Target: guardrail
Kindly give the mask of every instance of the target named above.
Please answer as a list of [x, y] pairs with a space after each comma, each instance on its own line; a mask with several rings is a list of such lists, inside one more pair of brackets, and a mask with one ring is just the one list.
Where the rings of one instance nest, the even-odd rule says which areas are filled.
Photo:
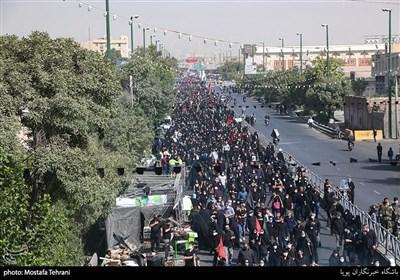
[[[318, 122], [314, 121], [313, 128], [331, 137], [337, 136], [336, 135], [336, 130], [333, 128], [329, 126], [322, 124]], [[306, 123], [307, 123], [308, 118], [300, 116], [296, 116], [298, 115], [292, 113], [291, 115], [298, 118], [299, 119]], [[345, 134], [341, 131], [340, 130], [341, 135], [343, 135]]]
[[[396, 265], [400, 265], [400, 241], [397, 237], [390, 233], [390, 231], [382, 226], [379, 222], [374, 222], [368, 214], [361, 210], [355, 205], [348, 201], [346, 197], [340, 192], [338, 187], [335, 188], [336, 196], [339, 200], [344, 209], [348, 209], [354, 217], [359, 216], [362, 224], [368, 224], [370, 228], [374, 230], [377, 236], [379, 246], [378, 246], [377, 250], [383, 255], [388, 258], [393, 258], [396, 264]], [[320, 192], [320, 194], [323, 193], [324, 185], [324, 180], [310, 170], [306, 169], [307, 178], [311, 184], [317, 186]], [[264, 134], [260, 133], [255, 129], [250, 124], [243, 120], [242, 124], [246, 125], [252, 133], [257, 132], [259, 138], [260, 144], [265, 146], [272, 143]], [[284, 153], [286, 160], [290, 156], [298, 165], [303, 166], [300, 162], [287, 152], [283, 150], [281, 151]]]

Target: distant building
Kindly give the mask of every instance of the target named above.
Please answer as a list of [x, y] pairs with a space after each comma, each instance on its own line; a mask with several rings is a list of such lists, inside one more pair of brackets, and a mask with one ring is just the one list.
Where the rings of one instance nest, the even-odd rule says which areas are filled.
[[[362, 78], [371, 77], [371, 70], [372, 54], [381, 53], [385, 50], [385, 44], [380, 43], [378, 44], [346, 45], [329, 45], [329, 56], [343, 62], [343, 69], [346, 76], [350, 78]], [[246, 66], [254, 64], [262, 65], [264, 59], [264, 64], [266, 71], [282, 70], [282, 66], [286, 69], [300, 69], [300, 46], [295, 46], [275, 47], [265, 46], [253, 45], [246, 44], [242, 49]], [[312, 61], [319, 57], [326, 59], [326, 46], [303, 46], [302, 51], [303, 69], [312, 66]]]
[[[114, 49], [121, 52], [121, 57], [125, 58], [129, 58], [130, 52], [128, 46], [128, 36], [124, 35], [120, 35], [119, 39], [110, 39], [111, 47], [111, 49]], [[80, 44], [81, 46], [82, 47], [91, 50], [96, 51], [102, 54], [105, 54], [107, 49], [106, 43], [106, 36], [103, 36], [103, 37], [92, 40], [88, 42], [84, 42]]]
[[[376, 93], [381, 94], [386, 93], [388, 84], [387, 82], [388, 72], [388, 58], [389, 56], [387, 48], [385, 48], [385, 52], [380, 52], [372, 55], [372, 65], [371, 63], [372, 68], [371, 73], [374, 78], [375, 76]], [[391, 68], [391, 75], [398, 78], [400, 75], [400, 43], [392, 44]]]

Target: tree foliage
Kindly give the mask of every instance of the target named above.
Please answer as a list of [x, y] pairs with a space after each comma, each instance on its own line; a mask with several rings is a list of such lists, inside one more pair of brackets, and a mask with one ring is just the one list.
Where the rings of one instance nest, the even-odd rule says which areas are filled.
[[119, 75], [123, 88], [129, 93], [129, 76], [133, 76], [133, 93], [135, 101], [133, 111], [139, 116], [148, 118], [153, 126], [156, 126], [158, 122], [173, 110], [175, 91], [173, 85], [176, 77], [177, 61], [171, 58], [163, 58], [160, 52], [156, 51], [154, 46], [146, 48], [145, 56], [141, 49], [126, 63], [120, 68]]
[[224, 63], [224, 64], [217, 68], [216, 72], [222, 76], [220, 77], [224, 80], [234, 80], [238, 82], [240, 81], [243, 74], [244, 68], [243, 64], [239, 62], [235, 61], [229, 61]]
[[265, 74], [244, 75], [242, 87], [248, 93], [255, 95], [263, 96], [267, 102], [279, 102], [292, 109], [301, 109], [307, 112], [315, 113], [325, 115], [325, 119], [333, 117], [333, 111], [343, 109], [343, 104], [344, 96], [353, 94], [350, 84], [345, 78], [341, 62], [333, 58], [330, 58], [330, 75], [328, 81], [327, 74], [326, 59], [318, 57], [313, 63], [313, 67], [306, 69], [301, 75], [297, 70], [271, 71]]
[[62, 265], [75, 265], [80, 263], [82, 254], [80, 241], [77, 237], [75, 228], [71, 227], [66, 216], [63, 213], [61, 204], [52, 205], [49, 194], [43, 194], [33, 206], [30, 205], [30, 189], [29, 185], [25, 184], [23, 176], [24, 170], [24, 165], [13, 162], [11, 158], [4, 153], [0, 153], [0, 194], [3, 200], [0, 206], [0, 253], [2, 257], [0, 260], [0, 265], [31, 265], [40, 266], [47, 265], [51, 266]]
[[[106, 216], [115, 203], [115, 197], [126, 189], [129, 183], [129, 171], [137, 164], [145, 149], [149, 149], [154, 134], [152, 129], [172, 108], [174, 93], [173, 86], [176, 60], [162, 58], [158, 52], [143, 58], [137, 56], [120, 67], [97, 53], [83, 49], [71, 39], [51, 39], [47, 33], [33, 32], [29, 37], [20, 39], [14, 36], [0, 36], [0, 89], [2, 93], [0, 139], [0, 152], [7, 154], [11, 161], [2, 161], [3, 169], [10, 172], [2, 185], [2, 197], [10, 196], [10, 203], [1, 205], [0, 213], [2, 220], [1, 228], [4, 234], [0, 237], [0, 249], [4, 251], [10, 246], [12, 251], [27, 243], [29, 251], [18, 258], [17, 265], [59, 265], [78, 264], [82, 256], [81, 245], [82, 238], [93, 223]], [[24, 152], [16, 136], [22, 128], [29, 132], [28, 142], [32, 150]], [[129, 75], [133, 75], [135, 100], [133, 105], [128, 93], [122, 91], [122, 84], [126, 89], [129, 84]], [[22, 166], [30, 171], [25, 183], [21, 178]], [[104, 168], [105, 178], [98, 177], [97, 168]], [[118, 176], [116, 168], [125, 168], [125, 176]], [[24, 153], [26, 159], [21, 167], [17, 164]], [[22, 109], [28, 109], [29, 113], [24, 116], [20, 114]], [[17, 238], [18, 231], [21, 236]]]

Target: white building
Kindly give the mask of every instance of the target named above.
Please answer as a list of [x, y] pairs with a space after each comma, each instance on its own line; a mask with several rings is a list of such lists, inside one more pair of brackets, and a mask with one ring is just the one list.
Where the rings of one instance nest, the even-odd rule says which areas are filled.
[[[110, 41], [111, 49], [114, 49], [121, 52], [121, 57], [125, 58], [129, 58], [130, 52], [128, 46], [128, 36], [126, 35], [122, 35], [117, 39], [112, 39], [111, 37]], [[102, 36], [104, 37], [99, 38], [86, 42], [80, 43], [81, 47], [91, 50], [96, 51], [100, 53], [105, 54], [107, 49], [106, 42], [107, 44], [106, 37], [107, 36]]]
[[[386, 51], [385, 50], [385, 44], [381, 43], [377, 44], [347, 45], [329, 45], [329, 56], [343, 62], [343, 68], [347, 77], [362, 78], [371, 77], [371, 69], [372, 55]], [[282, 66], [286, 69], [300, 68], [300, 46], [273, 47], [267, 46], [254, 45], [244, 45], [241, 53], [244, 54], [245, 64], [248, 65], [262, 65], [264, 60], [265, 71], [282, 70]], [[312, 65], [311, 61], [319, 57], [326, 59], [326, 46], [303, 46], [302, 48], [303, 56], [302, 54], [303, 69]]]

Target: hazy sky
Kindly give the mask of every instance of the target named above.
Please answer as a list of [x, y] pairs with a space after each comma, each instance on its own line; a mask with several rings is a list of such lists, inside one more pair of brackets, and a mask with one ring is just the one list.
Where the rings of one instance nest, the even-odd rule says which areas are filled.
[[[399, 18], [400, 0], [378, 0], [340, 1], [330, 0], [252, 1], [207, 1], [203, 0], [193, 1], [156, 1], [110, 0], [111, 32], [112, 37], [118, 37], [123, 34], [130, 36], [129, 18], [133, 15], [140, 15], [134, 26], [135, 44], [142, 44], [143, 30], [138, 28], [138, 22], [142, 22], [144, 26], [151, 26], [151, 30], [146, 32], [146, 43], [150, 42], [149, 35], [154, 34], [167, 48], [173, 55], [178, 56], [194, 54], [201, 55], [223, 52], [230, 55], [230, 49], [233, 56], [237, 56], [239, 44], [233, 44], [231, 50], [227, 42], [260, 44], [263, 40], [268, 46], [280, 46], [279, 38], [284, 38], [286, 46], [298, 46], [299, 38], [296, 33], [303, 33], [303, 45], [326, 45], [325, 29], [320, 25], [324, 23], [329, 25], [329, 44], [363, 44], [366, 35], [388, 35], [388, 12], [382, 12], [382, 8], [392, 8], [392, 34], [399, 34]], [[46, 31], [53, 37], [71, 37], [78, 41], [85, 41], [105, 35], [105, 0], [94, 1], [58, 0], [25, 1], [21, 0], [0, 0], [0, 35], [13, 34], [20, 36], [28, 36], [33, 30]], [[170, 30], [194, 35], [192, 41], [185, 34], [178, 40], [178, 35]], [[204, 44], [198, 37], [211, 38]], [[214, 47], [214, 40], [222, 40], [226, 42], [220, 42]], [[164, 29], [168, 29], [167, 35], [163, 34]], [[155, 34], [152, 27], [158, 28]], [[84, 3], [79, 9], [79, 2]], [[88, 12], [88, 5], [93, 7]], [[114, 13], [118, 17], [113, 20]]]

